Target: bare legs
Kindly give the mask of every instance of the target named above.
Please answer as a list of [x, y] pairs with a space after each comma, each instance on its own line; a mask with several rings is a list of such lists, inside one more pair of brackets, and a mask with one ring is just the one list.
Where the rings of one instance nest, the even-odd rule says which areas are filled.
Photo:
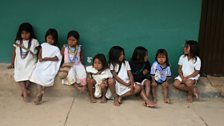
[[46, 89], [42, 86], [37, 84], [37, 92], [36, 97], [34, 101], [34, 104], [39, 105], [41, 104], [43, 95], [44, 95], [44, 89]]
[[22, 97], [25, 102], [29, 102], [29, 94], [28, 87], [29, 81], [20, 81], [22, 82], [17, 82], [19, 83], [19, 87], [20, 87], [22, 93], [21, 94]]
[[187, 102], [192, 103], [193, 101], [193, 95], [197, 97], [195, 98], [198, 98], [198, 95], [196, 89], [194, 88], [195, 80], [186, 79], [188, 80], [184, 83], [180, 82], [182, 81], [176, 80], [174, 81], [174, 85], [173, 86], [177, 89], [182, 90], [180, 91], [184, 91], [188, 93]]
[[[169, 104], [170, 103], [169, 94], [169, 85], [167, 81], [161, 84], [163, 91], [164, 103], [168, 103]], [[156, 82], [153, 82], [152, 85], [152, 92], [154, 101], [157, 101], [157, 98], [156, 94], [157, 86], [158, 86]]]

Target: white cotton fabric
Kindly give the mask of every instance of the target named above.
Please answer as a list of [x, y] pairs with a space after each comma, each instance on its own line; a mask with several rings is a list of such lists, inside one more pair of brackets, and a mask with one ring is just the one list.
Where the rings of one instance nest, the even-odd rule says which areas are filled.
[[38, 61], [34, 70], [31, 77], [30, 81], [42, 86], [47, 87], [52, 86], [54, 83], [55, 77], [57, 74], [60, 67], [61, 62], [62, 58], [59, 48], [55, 46], [51, 45], [47, 43], [43, 43], [42, 45], [41, 43], [42, 51], [42, 58], [49, 57], [53, 57], [58, 56], [56, 57], [60, 60], [58, 61], [46, 61], [40, 62]]

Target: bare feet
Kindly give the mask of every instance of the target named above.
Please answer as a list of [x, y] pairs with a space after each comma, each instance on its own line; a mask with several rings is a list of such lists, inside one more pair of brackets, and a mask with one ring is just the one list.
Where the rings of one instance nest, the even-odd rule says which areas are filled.
[[198, 91], [196, 87], [195, 86], [193, 90], [193, 94], [197, 100], [198, 98], [199, 100], [199, 95]]
[[77, 88], [81, 93], [85, 93], [86, 92], [86, 88], [83, 86], [77, 85], [79, 84], [74, 84], [75, 88]]
[[40, 105], [42, 102], [42, 97], [43, 95], [42, 94], [37, 96], [36, 97], [34, 101], [35, 106], [36, 105]]
[[156, 107], [156, 103], [149, 101], [145, 102], [144, 101], [144, 106], [147, 107], [151, 107], [152, 108]]
[[165, 98], [167, 99], [164, 99], [164, 103], [171, 104], [171, 100], [169, 98]]
[[118, 98], [118, 103], [121, 104], [122, 104], [122, 97], [120, 95]]
[[92, 103], [96, 103], [97, 101], [95, 98], [91, 97], [90, 98], [90, 102]]
[[102, 97], [100, 104], [101, 103], [106, 103], [107, 101], [106, 97]]
[[188, 95], [187, 100], [188, 103], [192, 103], [193, 101], [193, 100], [192, 96]]
[[118, 101], [118, 97], [115, 97], [114, 100], [114, 105], [116, 106], [120, 106], [119, 102]]

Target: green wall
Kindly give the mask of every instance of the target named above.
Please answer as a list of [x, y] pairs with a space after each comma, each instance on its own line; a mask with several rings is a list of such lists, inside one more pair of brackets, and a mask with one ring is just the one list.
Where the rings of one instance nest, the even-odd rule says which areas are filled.
[[177, 63], [183, 47], [185, 40], [193, 39], [197, 40], [198, 38], [199, 25], [200, 21], [201, 0], [65, 0], [61, 1], [39, 0], [21, 0], [17, 1], [13, 0], [1, 0], [0, 5], [0, 63], [9, 63], [11, 58], [12, 43], [13, 43], [19, 25], [23, 22], [30, 22], [34, 27], [38, 39], [42, 44], [46, 30], [52, 27], [57, 29], [59, 33], [60, 46], [66, 42], [66, 36], [69, 30], [73, 29], [79, 31], [81, 36], [80, 42], [83, 46], [85, 57], [85, 61], [88, 56], [92, 57], [97, 53], [103, 52], [103, 53], [107, 54], [109, 49], [114, 45], [120, 45], [125, 49], [126, 57], [128, 60], [132, 54], [133, 50], [136, 46], [145, 46], [149, 51], [149, 58], [151, 63], [153, 62], [156, 51], [159, 48], [165, 48], [168, 52], [173, 73], [177, 74]]

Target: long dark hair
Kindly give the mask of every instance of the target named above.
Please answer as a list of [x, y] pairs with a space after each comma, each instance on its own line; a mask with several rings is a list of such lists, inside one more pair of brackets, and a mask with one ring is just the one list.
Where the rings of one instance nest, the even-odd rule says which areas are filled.
[[164, 49], [158, 49], [156, 55], [155, 60], [158, 62], [157, 58], [159, 54], [161, 54], [165, 55], [166, 59], [166, 62], [167, 66], [170, 66], [169, 61], [168, 54], [166, 50]]
[[108, 68], [108, 64], [106, 58], [104, 54], [99, 53], [98, 55], [97, 53], [93, 59], [93, 63], [92, 66], [94, 64], [94, 60], [97, 59], [102, 63], [102, 70], [104, 70]]
[[57, 45], [58, 39], [58, 33], [56, 29], [51, 28], [49, 29], [48, 30], [45, 35], [45, 40], [47, 43], [47, 36], [51, 35], [52, 36], [54, 40], [54, 44], [52, 45]]
[[193, 40], [188, 40], [185, 42], [185, 46], [190, 46], [190, 55], [195, 61], [196, 63], [197, 59], [197, 56], [199, 56], [199, 49], [198, 42]]
[[[109, 64], [112, 64], [114, 67], [116, 64], [120, 64], [121, 62], [119, 60], [119, 58], [122, 52], [124, 53], [124, 49], [122, 47], [118, 46], [114, 46], [110, 49], [109, 54]], [[125, 58], [124, 60], [122, 62], [124, 62]]]
[[136, 47], [133, 53], [131, 60], [139, 64], [143, 64], [145, 61], [144, 62], [145, 57], [147, 54], [148, 50], [145, 48], [141, 46], [137, 47]]
[[21, 35], [22, 31], [26, 31], [26, 32], [30, 33], [30, 37], [29, 40], [33, 40], [32, 39], [37, 37], [35, 36], [33, 28], [31, 24], [26, 22], [24, 23], [22, 23], [19, 27], [16, 37], [15, 41], [16, 40], [20, 40], [21, 42], [22, 38]]

